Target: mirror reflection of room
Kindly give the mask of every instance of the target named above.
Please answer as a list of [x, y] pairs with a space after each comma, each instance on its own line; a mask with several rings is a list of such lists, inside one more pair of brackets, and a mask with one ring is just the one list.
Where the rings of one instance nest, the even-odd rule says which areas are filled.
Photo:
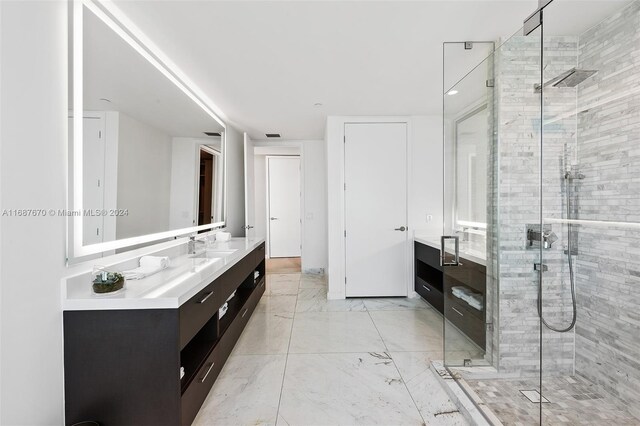
[[[83, 8], [83, 73], [82, 204], [84, 210], [108, 212], [103, 215], [87, 215], [83, 217], [83, 246], [196, 226], [224, 222], [224, 202], [224, 128], [151, 63], [89, 9]], [[70, 104], [70, 127], [73, 127], [73, 104]]]

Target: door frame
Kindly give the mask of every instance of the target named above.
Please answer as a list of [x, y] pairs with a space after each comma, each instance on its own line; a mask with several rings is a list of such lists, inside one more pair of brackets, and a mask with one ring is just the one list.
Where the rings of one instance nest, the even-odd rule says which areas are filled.
[[[345, 128], [346, 124], [385, 124], [398, 123], [407, 125], [406, 175], [407, 185], [407, 227], [408, 225], [406, 244], [406, 284], [408, 297], [419, 297], [414, 289], [413, 276], [413, 238], [410, 237], [413, 231], [409, 222], [411, 202], [411, 195], [413, 191], [413, 184], [410, 178], [413, 174], [412, 155], [412, 140], [413, 128], [410, 116], [346, 117], [335, 117], [336, 122], [328, 124], [325, 139], [327, 143], [327, 164], [333, 163], [338, 171], [333, 176], [328, 172], [327, 177], [328, 205], [329, 208], [327, 219], [329, 236], [328, 237], [328, 270], [329, 286], [328, 299], [346, 299], [346, 240], [344, 236], [345, 228], [345, 157], [344, 152]], [[338, 248], [337, 253], [331, 254], [332, 248]], [[340, 146], [334, 143], [340, 141]], [[335, 196], [336, 191], [339, 195]]]
[[270, 155], [266, 155], [265, 175], [266, 189], [265, 193], [266, 199], [265, 220], [267, 225], [266, 228], [266, 245], [265, 243], [266, 251], [266, 257], [271, 260], [270, 245], [270, 194], [269, 165], [269, 159], [274, 158], [298, 158], [300, 163], [300, 171], [299, 173], [300, 181], [300, 258], [302, 263], [302, 258], [303, 252], [302, 248], [303, 244], [303, 227], [304, 219], [303, 221], [304, 209], [304, 186], [303, 169], [302, 148], [299, 155], [284, 155], [278, 154]]

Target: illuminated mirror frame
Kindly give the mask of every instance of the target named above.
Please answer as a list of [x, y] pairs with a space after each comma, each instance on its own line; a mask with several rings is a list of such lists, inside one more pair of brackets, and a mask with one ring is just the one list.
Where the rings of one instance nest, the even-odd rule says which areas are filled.
[[199, 90], [189, 86], [180, 72], [166, 60], [164, 55], [150, 43], [137, 27], [126, 18], [116, 7], [109, 3], [90, 0], [71, 0], [73, 27], [72, 51], [73, 59], [72, 80], [73, 106], [73, 146], [73, 180], [71, 189], [73, 194], [72, 211], [79, 212], [83, 211], [83, 162], [75, 159], [83, 159], [83, 120], [75, 119], [84, 115], [83, 96], [83, 12], [85, 7], [89, 10], [174, 84], [226, 130], [222, 133], [223, 173], [223, 220], [220, 222], [168, 231], [83, 246], [83, 216], [69, 215], [67, 238], [67, 261], [93, 255], [179, 236], [205, 230], [225, 227], [227, 215], [227, 190], [226, 125], [222, 118], [224, 114], [203, 95], [198, 94]]

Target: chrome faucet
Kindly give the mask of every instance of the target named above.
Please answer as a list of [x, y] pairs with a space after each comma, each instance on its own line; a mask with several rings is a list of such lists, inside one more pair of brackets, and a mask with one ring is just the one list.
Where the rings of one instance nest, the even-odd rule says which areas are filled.
[[469, 227], [464, 226], [459, 230], [455, 232], [462, 235], [462, 239], [461, 241], [465, 242], [469, 241]]
[[188, 254], [196, 254], [196, 244], [199, 243], [205, 244], [205, 242], [203, 241], [197, 240], [195, 239], [195, 235], [193, 235], [189, 237], [188, 248]]

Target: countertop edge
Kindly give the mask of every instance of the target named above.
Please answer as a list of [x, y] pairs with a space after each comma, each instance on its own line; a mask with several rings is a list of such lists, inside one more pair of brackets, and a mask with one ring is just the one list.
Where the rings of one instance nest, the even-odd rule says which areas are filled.
[[[213, 281], [218, 278], [230, 269], [246, 256], [253, 251], [261, 244], [265, 242], [265, 238], [258, 238], [249, 241], [248, 247], [230, 255], [225, 264], [210, 274], [200, 278], [198, 283], [193, 285], [179, 296], [174, 297], [142, 298], [120, 299], [116, 298], [110, 299], [107, 295], [103, 298], [84, 299], [76, 298], [70, 299], [64, 296], [62, 299], [62, 312], [74, 311], [141, 310], [166, 309], [178, 309], [186, 302], [207, 286]], [[65, 282], [73, 276], [63, 278], [63, 286], [65, 295], [67, 290]]]

